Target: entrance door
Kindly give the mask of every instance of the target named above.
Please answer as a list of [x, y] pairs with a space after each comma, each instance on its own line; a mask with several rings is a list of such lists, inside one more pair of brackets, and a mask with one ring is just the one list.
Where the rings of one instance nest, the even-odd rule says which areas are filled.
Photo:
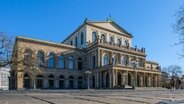
[[59, 80], [59, 88], [62, 89], [64, 88], [64, 80]]

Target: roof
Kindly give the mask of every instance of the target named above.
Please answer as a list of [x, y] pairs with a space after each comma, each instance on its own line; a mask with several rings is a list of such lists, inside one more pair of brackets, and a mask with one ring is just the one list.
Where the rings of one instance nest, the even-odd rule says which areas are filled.
[[158, 66], [159, 63], [154, 61], [146, 60], [146, 63], [157, 64]]
[[94, 26], [98, 28], [105, 29], [105, 30], [113, 32], [123, 36], [126, 36], [131, 38], [134, 36], [130, 35], [132, 34], [128, 32], [114, 21], [108, 21], [110, 20], [102, 21], [96, 21], [85, 19], [83, 23], [79, 26], [78, 25], [77, 29], [72, 32], [67, 38], [62, 41], [63, 44], [67, 39], [68, 39], [81, 28], [85, 25], [89, 25]]
[[45, 44], [57, 46], [64, 47], [71, 48], [75, 49], [76, 47], [69, 45], [57, 43], [53, 42], [47, 41], [36, 39], [26, 37], [18, 36], [16, 37], [16, 41], [19, 40], [23, 40], [33, 42]]
[[86, 23], [89, 24], [94, 25], [98, 27], [104, 28], [105, 29], [110, 30], [114, 32], [121, 33], [119, 34], [125, 35], [131, 37], [132, 37], [132, 35], [119, 25], [114, 21], [107, 21], [109, 20], [105, 21], [95, 21], [87, 20]]

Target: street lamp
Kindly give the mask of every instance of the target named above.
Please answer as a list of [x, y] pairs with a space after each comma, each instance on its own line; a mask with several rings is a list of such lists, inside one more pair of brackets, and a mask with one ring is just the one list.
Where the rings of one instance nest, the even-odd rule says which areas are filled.
[[135, 88], [136, 76], [135, 69], [137, 66], [137, 61], [133, 61], [132, 63], [134, 74], [133, 86], [134, 90]]
[[88, 78], [88, 89], [90, 89], [90, 77], [91, 71], [88, 70], [84, 72], [87, 74]]

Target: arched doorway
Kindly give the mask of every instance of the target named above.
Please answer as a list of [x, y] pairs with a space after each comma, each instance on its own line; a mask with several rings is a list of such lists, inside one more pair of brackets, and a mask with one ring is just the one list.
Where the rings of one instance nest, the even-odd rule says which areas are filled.
[[70, 89], [74, 88], [74, 77], [73, 76], [69, 76], [69, 88], [72, 88]]
[[63, 89], [65, 84], [64, 83], [64, 77], [65, 76], [61, 75], [59, 77], [59, 88], [62, 89]]
[[92, 76], [92, 87], [95, 88], [95, 76]]
[[105, 80], [106, 78], [105, 82], [106, 80], [106, 85], [107, 89], [109, 86], [109, 72], [108, 74], [107, 72]]
[[137, 87], [140, 87], [140, 76], [141, 75], [137, 74]]
[[31, 80], [29, 75], [28, 74], [24, 74], [24, 88], [26, 89], [30, 89], [31, 87]]
[[48, 82], [49, 84], [49, 88], [52, 88], [50, 89], [54, 88], [54, 75], [49, 75], [48, 80], [49, 78]]
[[131, 86], [131, 81], [132, 79], [130, 73], [128, 73], [128, 85]]
[[78, 88], [81, 89], [82, 87], [82, 80], [83, 80], [82, 76], [79, 76], [78, 79]]
[[153, 76], [153, 87], [158, 87], [156, 86], [157, 84], [156, 85], [157, 76]]
[[122, 86], [122, 77], [121, 73], [118, 73], [118, 86]]
[[145, 76], [145, 87], [148, 87], [148, 76]]
[[43, 88], [43, 76], [41, 75], [37, 75], [36, 82], [36, 88], [41, 88], [39, 89]]

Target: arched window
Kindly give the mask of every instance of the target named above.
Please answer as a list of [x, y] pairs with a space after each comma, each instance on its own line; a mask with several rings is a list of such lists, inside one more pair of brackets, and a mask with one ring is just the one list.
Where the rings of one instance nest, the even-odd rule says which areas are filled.
[[54, 80], [54, 74], [53, 76], [52, 74], [48, 76], [48, 82], [49, 88], [54, 88], [54, 83], [55, 85]]
[[61, 75], [60, 74], [59, 79], [64, 79], [64, 77], [65, 76]]
[[114, 39], [112, 35], [110, 38], [110, 44], [113, 44], [114, 43]]
[[92, 42], [96, 41], [97, 33], [96, 32], [92, 32]]
[[81, 46], [84, 42], [84, 36], [82, 31], [81, 36]]
[[120, 47], [121, 43], [121, 39], [117, 39], [117, 43]]
[[106, 41], [106, 37], [103, 33], [101, 36], [102, 43], [105, 43]]
[[103, 58], [103, 65], [108, 65], [109, 63], [109, 57], [106, 55], [104, 55]]
[[58, 66], [59, 68], [64, 69], [64, 56], [59, 56], [58, 59], [58, 63], [59, 65]]
[[125, 40], [124, 44], [125, 46], [129, 46], [129, 41], [127, 40]]
[[112, 61], [112, 62], [114, 66], [117, 62], [117, 60], [116, 56], [113, 56]]
[[82, 70], [82, 58], [78, 58], [78, 70]]
[[127, 60], [125, 56], [122, 56], [121, 59], [121, 63], [122, 65], [126, 65], [127, 61], [126, 63]]
[[49, 57], [48, 62], [48, 67], [50, 68], [54, 68], [55, 66], [55, 58], [53, 53], [50, 53], [48, 57]]
[[32, 54], [32, 50], [30, 49], [26, 49], [24, 52], [24, 60], [25, 62], [29, 62], [31, 60]]
[[95, 62], [96, 58], [94, 55], [92, 58], [92, 68], [95, 69], [96, 63], [95, 65], [96, 60]]
[[72, 56], [69, 56], [68, 59], [68, 68], [70, 69], [74, 69], [74, 60]]
[[41, 66], [45, 65], [44, 64], [44, 56], [43, 52], [39, 51], [37, 54], [38, 65]]

